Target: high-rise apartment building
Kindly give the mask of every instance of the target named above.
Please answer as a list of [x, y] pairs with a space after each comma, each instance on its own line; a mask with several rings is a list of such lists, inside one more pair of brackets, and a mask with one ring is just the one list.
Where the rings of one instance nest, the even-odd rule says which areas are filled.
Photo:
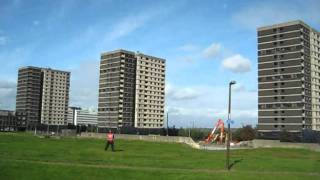
[[115, 51], [104, 53], [101, 56], [100, 68], [99, 91], [98, 118], [98, 125], [101, 127], [110, 127], [115, 128], [125, 126], [134, 126], [134, 106], [135, 86], [136, 64], [135, 53], [128, 51], [122, 50], [118, 50], [120, 51]]
[[69, 100], [70, 75], [70, 72], [68, 72], [46, 68], [42, 68], [42, 92], [41, 115], [41, 124], [62, 125], [67, 125], [67, 116]]
[[117, 51], [106, 52], [101, 55], [100, 69], [99, 92], [98, 117], [98, 126], [108, 128], [128, 127], [145, 128], [163, 128], [164, 110], [164, 98], [165, 76], [165, 61], [164, 59], [124, 50], [115, 50]]
[[305, 129], [320, 130], [320, 51], [320, 33], [301, 21], [294, 21], [258, 28], [258, 105], [258, 131], [263, 134], [276, 134], [282, 131], [295, 132], [300, 132]]
[[138, 53], [136, 55], [137, 60], [136, 79], [135, 104], [135, 127], [144, 128], [160, 128], [163, 126], [164, 114], [164, 109], [165, 75], [165, 60], [163, 59]]
[[41, 108], [41, 104], [42, 82], [42, 72], [41, 68], [33, 67], [24, 67], [19, 69], [18, 74], [17, 90], [16, 101], [16, 111], [18, 112], [22, 112], [26, 113], [26, 127], [30, 126], [32, 127], [38, 124], [40, 120]]
[[55, 70], [48, 68], [41, 68], [28, 66], [19, 69], [18, 76], [17, 94], [16, 103], [16, 112], [26, 112], [26, 126], [33, 127], [39, 124], [60, 125], [67, 125], [67, 115], [69, 98], [70, 76], [70, 72]]

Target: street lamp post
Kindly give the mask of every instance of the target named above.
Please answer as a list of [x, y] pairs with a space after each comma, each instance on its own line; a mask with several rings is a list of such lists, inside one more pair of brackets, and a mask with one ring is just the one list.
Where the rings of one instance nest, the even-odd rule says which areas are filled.
[[229, 160], [230, 154], [230, 136], [231, 130], [230, 132], [231, 111], [231, 86], [237, 83], [235, 82], [237, 81], [231, 81], [229, 84], [229, 95], [228, 112], [228, 122], [227, 120], [228, 126], [227, 143], [226, 161], [226, 169], [229, 170], [230, 170]]

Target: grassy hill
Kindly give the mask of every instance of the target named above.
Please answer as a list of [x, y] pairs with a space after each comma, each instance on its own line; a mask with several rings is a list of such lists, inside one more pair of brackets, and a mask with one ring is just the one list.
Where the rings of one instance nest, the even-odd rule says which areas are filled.
[[104, 151], [104, 141], [96, 139], [75, 139], [71, 138], [55, 139], [40, 138], [25, 134], [0, 133], [0, 179], [60, 179], [153, 179], [256, 179], [320, 179], [320, 153], [299, 149], [267, 149], [235, 150], [231, 151], [231, 162], [235, 162], [230, 172], [225, 171], [225, 151], [206, 151], [193, 149], [183, 144], [159, 143], [120, 140], [116, 141], [116, 152]]

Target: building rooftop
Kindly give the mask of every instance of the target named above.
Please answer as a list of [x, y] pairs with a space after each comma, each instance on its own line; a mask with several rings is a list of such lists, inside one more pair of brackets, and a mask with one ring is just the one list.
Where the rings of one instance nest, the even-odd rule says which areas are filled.
[[26, 69], [32, 69], [45, 70], [49, 70], [53, 71], [66, 73], [70, 74], [70, 72], [61, 70], [53, 69], [48, 67], [44, 68], [42, 67], [28, 66], [23, 66], [25, 67], [20, 67], [19, 70]]
[[116, 53], [121, 52], [134, 55], [139, 56], [143, 56], [148, 57], [153, 59], [157, 59], [163, 61], [165, 61], [165, 59], [149, 55], [144, 54], [138, 51], [135, 53], [135, 52], [122, 49], [117, 49], [119, 50], [115, 50], [101, 53], [101, 55], [105, 55], [112, 54]]
[[154, 59], [161, 60], [161, 61], [165, 61], [165, 59], [156, 57], [154, 56], [152, 56], [141, 53], [139, 51], [135, 54], [138, 56], [142, 56], [147, 57]]
[[102, 55], [112, 54], [120, 52], [123, 52], [129, 54], [134, 54], [132, 55], [136, 54], [132, 51], [130, 51], [122, 49], [118, 49], [118, 50], [109, 51], [107, 52], [103, 52]]
[[258, 27], [258, 31], [271, 29], [280, 27], [293, 25], [297, 24], [301, 24], [309, 28], [315, 30], [312, 28], [307, 24], [301, 20], [293, 20], [295, 21], [290, 21], [282, 23], [279, 23], [271, 25], [266, 26]]

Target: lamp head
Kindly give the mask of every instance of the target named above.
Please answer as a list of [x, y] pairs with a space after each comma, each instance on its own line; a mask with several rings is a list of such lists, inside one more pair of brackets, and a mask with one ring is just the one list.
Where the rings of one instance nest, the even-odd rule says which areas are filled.
[[236, 81], [232, 81], [228, 84], [232, 85], [236, 84]]

